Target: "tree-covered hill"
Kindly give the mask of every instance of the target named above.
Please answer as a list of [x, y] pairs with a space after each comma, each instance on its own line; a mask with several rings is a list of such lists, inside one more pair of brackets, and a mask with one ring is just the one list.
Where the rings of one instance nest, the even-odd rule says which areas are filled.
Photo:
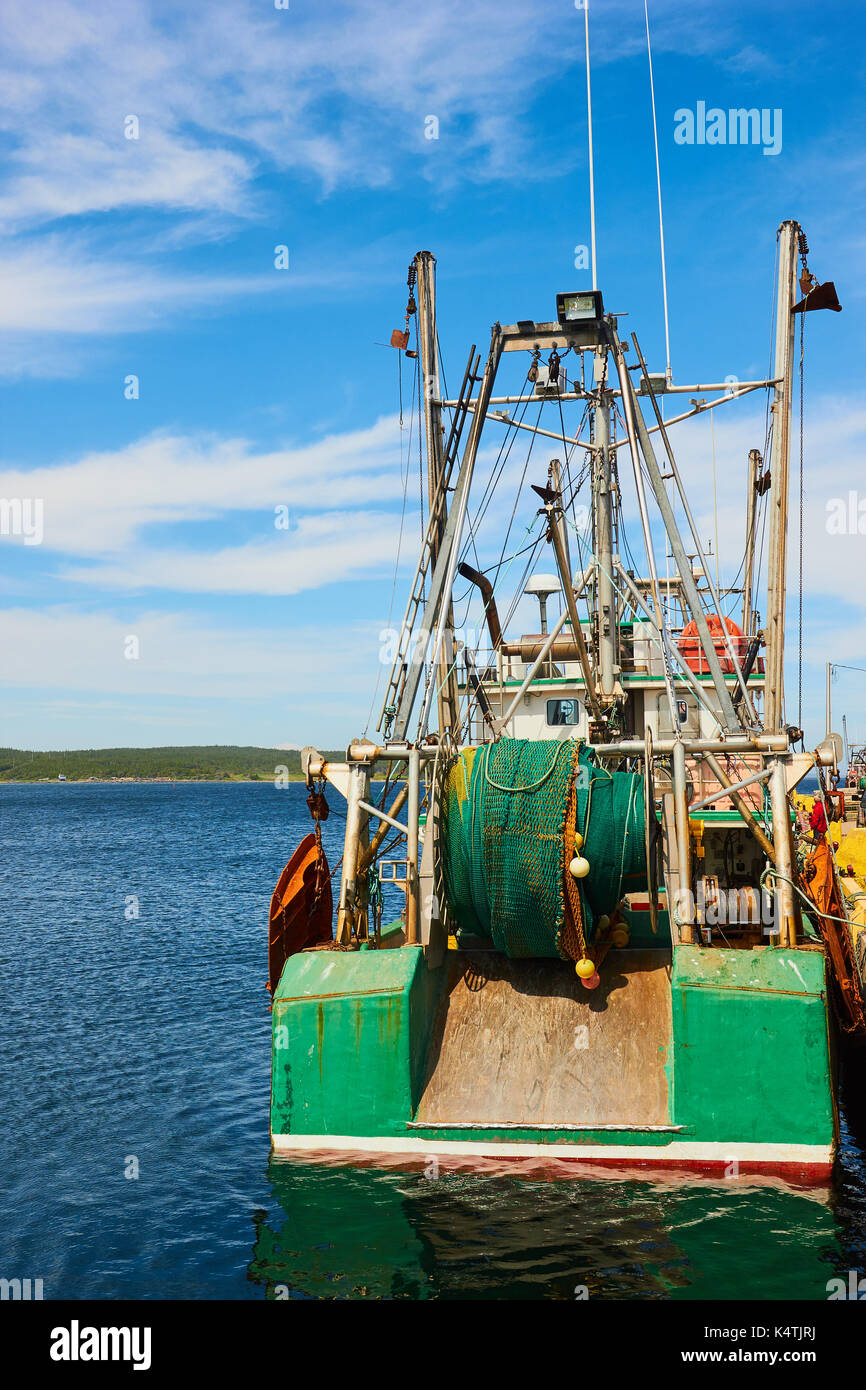
[[[293, 750], [213, 745], [146, 748], [121, 748], [36, 752], [0, 747], [0, 781], [54, 781], [64, 776], [68, 781], [124, 779], [213, 780], [273, 780], [278, 768], [287, 768], [290, 777], [300, 778], [300, 753]], [[322, 750], [328, 757], [342, 762], [346, 753]]]

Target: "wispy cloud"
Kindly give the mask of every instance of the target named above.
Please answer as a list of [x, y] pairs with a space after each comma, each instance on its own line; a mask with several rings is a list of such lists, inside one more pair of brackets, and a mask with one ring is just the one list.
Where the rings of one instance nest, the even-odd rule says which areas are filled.
[[134, 267], [128, 259], [96, 255], [82, 243], [51, 236], [0, 251], [0, 331], [13, 332], [78, 334], [88, 336], [152, 326], [178, 306], [206, 302], [225, 296], [273, 291], [289, 284], [288, 279], [275, 276], [209, 277], [168, 273], [138, 262]]
[[[364, 574], [393, 572], [402, 490], [398, 421], [388, 416], [364, 429], [328, 436], [310, 445], [260, 452], [247, 441], [152, 434], [122, 450], [96, 453], [59, 467], [0, 471], [0, 497], [40, 499], [44, 511], [42, 552], [92, 559], [92, 564], [67, 566], [62, 572], [63, 580], [121, 591], [154, 588], [184, 592], [290, 594]], [[256, 534], [237, 545], [213, 544], [213, 527], [228, 519], [248, 537], [251, 523]], [[24, 544], [24, 537], [4, 536], [0, 545]], [[410, 503], [406, 524], [418, 526]], [[167, 544], [166, 527], [174, 529]]]
[[379, 651], [369, 632], [346, 623], [334, 627], [306, 625], [303, 620], [275, 641], [271, 630], [224, 626], [213, 620], [203, 622], [192, 615], [131, 610], [126, 616], [82, 611], [69, 604], [38, 610], [24, 607], [0, 610], [0, 642], [5, 650], [16, 652], [16, 662], [4, 672], [5, 687], [35, 687], [66, 692], [92, 691], [102, 697], [118, 695], [136, 701], [156, 695], [205, 698], [254, 698], [276, 688], [287, 698], [309, 694], [309, 652], [315, 652], [321, 687], [369, 698], [370, 674], [375, 672]]
[[393, 513], [356, 511], [348, 513], [328, 513], [302, 519], [297, 526], [277, 540], [270, 535], [243, 545], [204, 551], [142, 548], [119, 563], [70, 568], [63, 571], [64, 580], [103, 587], [114, 591], [156, 589], [208, 594], [221, 593], [269, 595], [291, 595], [371, 575], [380, 577], [392, 573], [399, 523]]
[[[321, 198], [352, 188], [390, 188], [408, 177], [442, 186], [543, 178], [583, 160], [582, 142], [562, 139], [559, 125], [529, 115], [541, 95], [583, 60], [583, 12], [566, 3], [543, 11], [498, 0], [431, 0], [417, 8], [395, 0], [332, 0], [327, 6], [296, 4], [284, 12], [251, 0], [210, 0], [205, 10], [126, 0], [81, 6], [70, 0], [44, 0], [38, 9], [0, 7], [0, 176], [0, 231], [8, 240], [0, 259], [0, 330], [40, 336], [38, 350], [23, 341], [0, 351], [0, 374], [66, 374], [71, 368], [44, 335], [147, 330], [178, 307], [199, 308], [275, 286], [266, 274], [212, 276], [168, 267], [165, 256], [275, 212], [280, 202], [267, 179], [289, 174], [306, 197]], [[701, 55], [750, 74], [765, 60], [730, 11], [684, 9], [679, 0], [658, 0], [652, 7], [656, 51]], [[607, 0], [592, 13], [596, 61], [601, 66], [643, 51], [642, 9], [631, 0]], [[279, 285], [297, 292], [305, 283], [294, 269]], [[21, 248], [20, 236], [42, 231], [42, 238]], [[429, 116], [438, 121], [437, 140], [427, 139]], [[309, 283], [325, 282], [313, 268]], [[110, 227], [113, 246], [100, 239]]]
[[[4, 110], [0, 122], [9, 142], [7, 181], [0, 203], [0, 224], [12, 229], [70, 215], [143, 207], [249, 216], [249, 189], [262, 164], [311, 176], [327, 192], [346, 185], [379, 186], [392, 180], [401, 159], [428, 159], [430, 177], [451, 181], [541, 173], [526, 156], [542, 152], [547, 126], [526, 130], [523, 118], [534, 99], [583, 55], [583, 14], [575, 7], [504, 6], [497, 0], [429, 0], [424, 6], [407, 6], [400, 0], [335, 0], [326, 7], [295, 4], [283, 11], [242, 0], [209, 0], [206, 12], [121, 0], [82, 8], [68, 0], [44, 0], [36, 23], [31, 11], [7, 5], [0, 16]], [[715, 8], [710, 16], [668, 0], [653, 5], [657, 49], [712, 55], [754, 66], [761, 56], [753, 46], [736, 42], [736, 18]], [[600, 64], [640, 50], [644, 42], [642, 14], [632, 0], [610, 0], [592, 16]], [[139, 139], [126, 139], [123, 121], [133, 114], [139, 121]], [[439, 143], [425, 138], [425, 118], [439, 120]]]
[[367, 506], [400, 496], [399, 427], [395, 418], [385, 416], [367, 428], [326, 436], [312, 444], [262, 452], [245, 440], [155, 433], [120, 449], [92, 453], [72, 462], [45, 468], [0, 470], [0, 497], [42, 497], [45, 516], [44, 544], [48, 550], [80, 555], [111, 556], [128, 551], [148, 525], [215, 519], [229, 512], [267, 512], [272, 527], [275, 507], [321, 511], [358, 502]]
[[[302, 295], [314, 292], [327, 299], [381, 276], [376, 247], [370, 249], [352, 265], [330, 265], [325, 257], [309, 261], [305, 269], [282, 274], [269, 266], [260, 273], [206, 275], [197, 270], [172, 270], [149, 260], [146, 254], [102, 254], [81, 235], [71, 238], [54, 233], [0, 246], [0, 331], [24, 344], [23, 366], [9, 342], [0, 344], [0, 370], [13, 374], [40, 370], [32, 346], [26, 345], [28, 335], [47, 343], [55, 335], [92, 339], [97, 336], [131, 331], [142, 332], [162, 326], [181, 310], [221, 307], [244, 296]], [[51, 362], [50, 372], [63, 371], [63, 363]]]

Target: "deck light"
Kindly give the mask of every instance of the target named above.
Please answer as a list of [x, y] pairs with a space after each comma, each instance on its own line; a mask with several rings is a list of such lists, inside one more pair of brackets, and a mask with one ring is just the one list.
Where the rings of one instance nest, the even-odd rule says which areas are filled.
[[577, 323], [601, 323], [604, 313], [601, 291], [596, 290], [557, 294], [557, 317], [560, 324], [565, 325]]

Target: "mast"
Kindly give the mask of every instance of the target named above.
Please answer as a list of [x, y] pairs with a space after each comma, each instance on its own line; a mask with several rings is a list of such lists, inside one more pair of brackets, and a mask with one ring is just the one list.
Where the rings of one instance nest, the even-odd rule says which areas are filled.
[[[415, 257], [418, 322], [419, 367], [421, 375], [428, 472], [428, 504], [432, 516], [444, 467], [443, 435], [435, 297], [435, 258], [430, 251], [421, 251]], [[454, 650], [453, 604], [449, 593], [447, 601], [446, 636], [434, 678], [437, 688], [438, 720], [440, 732], [457, 729], [459, 693]], [[435, 565], [445, 530], [446, 507], [440, 507], [438, 520], [430, 539], [430, 562]]]
[[[549, 465], [549, 473], [550, 485], [553, 491], [562, 497], [562, 471], [560, 459], [552, 458]], [[573, 573], [570, 548], [564, 512], [559, 515], [559, 527], [563, 545], [567, 571], [570, 577]]]
[[422, 738], [427, 726], [434, 688], [443, 655], [444, 638], [449, 626], [450, 598], [468, 506], [469, 495], [481, 434], [502, 351], [502, 329], [498, 323], [493, 326], [489, 354], [473, 412], [469, 435], [464, 451], [451, 506], [448, 512], [439, 553], [434, 566], [417, 647], [408, 671], [393, 726], [393, 737], [398, 740], [405, 739], [432, 633], [435, 629], [432, 659], [433, 670], [425, 698], [419, 725]]
[[[420, 251], [415, 257], [419, 362], [422, 380], [428, 475], [428, 498], [432, 502], [443, 465], [443, 434], [441, 418], [439, 372], [436, 325], [435, 280], [435, 258], [430, 251]], [[434, 542], [434, 563], [445, 520], [439, 526], [439, 534]]]
[[801, 229], [796, 221], [788, 220], [781, 224], [778, 235], [779, 253], [775, 347], [773, 420], [770, 468], [771, 475], [766, 644], [767, 648], [766, 667], [764, 726], [766, 732], [778, 732], [782, 727], [784, 705], [783, 688], [790, 437], [794, 353], [795, 349], [795, 279], [798, 237]]
[[617, 649], [616, 596], [613, 583], [613, 507], [610, 440], [610, 415], [613, 397], [601, 380], [594, 411], [594, 440], [596, 448], [593, 458], [593, 500], [595, 512], [596, 562], [596, 594], [600, 692], [603, 703], [612, 702], [617, 693], [616, 671]]
[[557, 563], [564, 598], [572, 629], [572, 634], [577, 650], [583, 676], [586, 700], [594, 722], [601, 733], [602, 711], [577, 607], [573, 577], [569, 571], [569, 559], [567, 555], [564, 516], [559, 493], [550, 493], [551, 501], [546, 502], [549, 524], [549, 533]]
[[746, 544], [744, 574], [742, 627], [745, 635], [750, 636], [752, 631], [752, 618], [753, 578], [755, 547], [756, 486], [761, 456], [758, 450], [754, 449], [749, 452], [749, 462], [747, 494]]

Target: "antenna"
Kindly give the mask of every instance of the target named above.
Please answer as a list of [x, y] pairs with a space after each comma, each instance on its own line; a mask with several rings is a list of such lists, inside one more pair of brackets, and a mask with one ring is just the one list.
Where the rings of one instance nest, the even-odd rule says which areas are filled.
[[658, 197], [660, 246], [666, 348], [666, 378], [669, 384], [672, 379], [671, 367], [665, 249], [658, 138], [652, 57], [648, 11], [648, 0], [644, 0], [652, 112]]
[[588, 130], [589, 164], [589, 177], [591, 234], [592, 284], [593, 290], [597, 290], [596, 239], [593, 148], [591, 93], [589, 31], [589, 0], [583, 0], [585, 19], [586, 74], [587, 84], [587, 108]]

